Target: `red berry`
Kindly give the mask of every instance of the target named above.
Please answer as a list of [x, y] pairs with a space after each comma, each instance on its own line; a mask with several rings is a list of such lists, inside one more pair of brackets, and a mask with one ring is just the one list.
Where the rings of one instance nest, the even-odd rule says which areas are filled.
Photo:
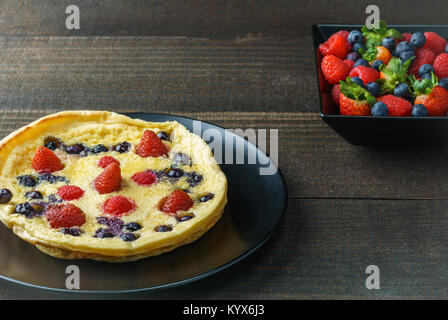
[[436, 56], [430, 49], [424, 48], [420, 48], [422, 49], [416, 49], [415, 51], [416, 57], [409, 70], [409, 73], [412, 74], [417, 77], [419, 76], [418, 72], [420, 67], [425, 64], [430, 64], [432, 65], [436, 57]]
[[411, 103], [408, 101], [402, 98], [389, 94], [390, 95], [381, 96], [376, 99], [381, 102], [382, 102], [387, 105], [389, 112], [389, 116], [411, 116], [412, 107], [413, 107]]
[[105, 201], [102, 208], [104, 212], [104, 213], [116, 216], [121, 216], [132, 211], [134, 211], [136, 206], [134, 201], [126, 197], [122, 196], [115, 196], [110, 198]]
[[156, 180], [156, 177], [154, 173], [150, 171], [142, 171], [144, 172], [139, 172], [134, 174], [131, 178], [134, 181], [139, 185], [145, 186], [149, 186], [153, 184]]
[[340, 84], [335, 84], [337, 85], [334, 85], [331, 91], [331, 95], [334, 102], [339, 106], [339, 102], [340, 88]]
[[319, 49], [323, 56], [333, 55], [338, 57], [343, 60], [346, 56], [348, 52], [347, 40], [342, 36], [339, 34], [333, 34], [325, 43], [321, 44], [320, 43]]
[[62, 170], [64, 167], [60, 159], [49, 149], [45, 147], [38, 147], [33, 157], [32, 162], [32, 168], [40, 173], [50, 173], [56, 171]]
[[80, 226], [84, 224], [86, 220], [85, 216], [81, 209], [70, 203], [65, 204], [61, 204], [50, 206], [45, 215], [47, 220], [52, 228], [69, 228], [75, 226]]
[[160, 210], [166, 213], [175, 213], [179, 211], [186, 211], [190, 209], [193, 205], [193, 201], [188, 195], [188, 194], [181, 190], [174, 190], [176, 191], [172, 192], [164, 202]]
[[159, 137], [152, 131], [146, 130], [143, 135], [138, 146], [136, 148], [136, 153], [142, 157], [157, 157], [168, 154], [168, 149]]
[[376, 70], [372, 68], [364, 66], [363, 67], [362, 65], [355, 68], [351, 71], [349, 75], [351, 78], [356, 77], [358, 77], [362, 79], [365, 85], [366, 84], [372, 82], [374, 82], [379, 79], [380, 75], [380, 73]]
[[434, 32], [425, 32], [424, 34], [426, 38], [426, 40], [425, 44], [422, 48], [427, 48], [431, 50], [435, 55], [439, 55], [440, 53], [444, 52], [447, 45], [447, 41], [442, 37], [436, 33]]
[[322, 109], [323, 114], [338, 114], [339, 112], [338, 107], [334, 102], [331, 96], [328, 92], [321, 93]]
[[345, 62], [344, 63], [348, 66], [350, 70], [353, 68], [355, 62], [353, 60], [347, 59], [343, 61]]
[[397, 43], [404, 41], [410, 42], [412, 35], [411, 33], [402, 33], [402, 38], [399, 40], [397, 40]]
[[106, 167], [103, 171], [94, 181], [94, 187], [97, 192], [101, 194], [111, 193], [120, 189], [122, 179], [120, 167], [117, 163], [113, 162]]
[[448, 77], [448, 53], [440, 53], [442, 54], [438, 55], [433, 64], [434, 72], [439, 79], [443, 78]]
[[57, 194], [64, 200], [69, 200], [67, 201], [78, 199], [82, 197], [84, 193], [83, 189], [73, 185], [66, 185], [59, 188], [58, 187]]
[[99, 159], [98, 164], [98, 166], [104, 169], [105, 168], [111, 163], [114, 162], [120, 165], [120, 162], [118, 160], [113, 157], [109, 156], [106, 156]]
[[321, 68], [325, 78], [329, 84], [337, 84], [340, 80], [345, 80], [350, 72], [350, 68], [344, 62], [344, 61], [337, 57], [332, 55], [329, 55], [324, 57], [322, 61]]

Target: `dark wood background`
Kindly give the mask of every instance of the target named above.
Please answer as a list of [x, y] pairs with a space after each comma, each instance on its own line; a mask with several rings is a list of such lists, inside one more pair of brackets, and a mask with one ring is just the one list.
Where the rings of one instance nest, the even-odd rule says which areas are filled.
[[[448, 149], [428, 148], [364, 148], [349, 145], [324, 124], [318, 116], [318, 98], [310, 27], [315, 23], [364, 23], [364, 10], [371, 1], [262, 1], [213, 0], [193, 1], [84, 1], [24, 1], [2, 0], [0, 4], [0, 137], [45, 114], [64, 109], [102, 109], [122, 112], [135, 111], [161, 112], [190, 116], [232, 128], [279, 128], [279, 164], [286, 178], [289, 191], [289, 203], [286, 216], [279, 230], [267, 244], [242, 262], [209, 278], [182, 287], [136, 295], [121, 295], [120, 298], [205, 298], [318, 299], [367, 298], [448, 298], [448, 292], [448, 164]], [[448, 1], [377, 1], [383, 19], [392, 24], [444, 24], [448, 11]], [[0, 298], [73, 298], [65, 294], [47, 293], [0, 281]], [[65, 30], [65, 7], [77, 3], [81, 12], [81, 30]], [[367, 290], [364, 284], [366, 266], [379, 265], [381, 272], [381, 290]]]

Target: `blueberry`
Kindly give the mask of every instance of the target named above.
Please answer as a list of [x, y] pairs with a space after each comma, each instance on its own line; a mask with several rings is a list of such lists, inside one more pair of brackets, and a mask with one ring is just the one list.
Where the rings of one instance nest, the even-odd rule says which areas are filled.
[[354, 64], [353, 68], [355, 68], [359, 66], [363, 66], [370, 67], [370, 65], [368, 61], [364, 59], [360, 58], [362, 59], [357, 60]]
[[107, 226], [108, 227], [107, 231], [115, 235], [120, 233], [122, 230], [124, 226], [124, 222], [119, 218], [113, 217], [110, 218], [102, 216], [101, 217], [97, 217], [98, 224], [102, 224]]
[[78, 228], [72, 227], [70, 228], [63, 228], [59, 231], [61, 231], [61, 233], [68, 235], [75, 236], [75, 237], [79, 236], [84, 233], [83, 230], [82, 230]]
[[365, 50], [366, 48], [364, 44], [359, 43], [355, 43], [353, 46], [353, 51], [359, 53], [360, 49], [361, 49]]
[[48, 182], [52, 184], [59, 182], [68, 182], [68, 181], [65, 177], [61, 176], [57, 176], [50, 173], [41, 173], [43, 174], [39, 174], [38, 179], [39, 183], [44, 182]]
[[188, 174], [187, 183], [189, 183], [189, 185], [193, 187], [199, 184], [203, 179], [202, 175], [199, 174], [195, 172], [193, 172]]
[[420, 67], [418, 71], [420, 77], [424, 74], [434, 72], [433, 66], [430, 64], [425, 64], [421, 66]]
[[192, 213], [184, 213], [186, 214], [182, 214], [176, 217], [176, 220], [179, 222], [184, 222], [192, 219], [196, 216]]
[[0, 190], [0, 204], [4, 204], [9, 202], [12, 198], [13, 194], [12, 193], [9, 189], [3, 188], [1, 189]]
[[59, 147], [61, 143], [59, 139], [55, 137], [49, 136], [48, 136], [44, 138], [44, 146], [51, 150], [55, 150], [55, 149], [59, 148]]
[[424, 117], [428, 116], [428, 111], [426, 107], [422, 104], [417, 104], [415, 105], [414, 105], [411, 112], [413, 117]]
[[355, 52], [352, 52], [347, 55], [346, 59], [351, 60], [355, 62], [362, 57], [361, 56], [359, 53]]
[[101, 228], [97, 230], [96, 231], [94, 237], [97, 238], [110, 238], [114, 237], [114, 235], [109, 229]]
[[353, 82], [360, 86], [364, 88], [364, 83], [362, 79], [358, 77], [353, 77], [351, 78], [352, 82]]
[[169, 141], [169, 136], [165, 131], [161, 131], [157, 133], [157, 136], [162, 140]]
[[173, 226], [171, 225], [162, 225], [155, 228], [156, 233], [157, 232], [168, 232], [173, 230]]
[[80, 154], [85, 148], [85, 146], [79, 143], [71, 145], [68, 146], [65, 146], [65, 149], [66, 153], [71, 154]]
[[448, 78], [443, 78], [438, 81], [438, 85], [443, 87], [448, 90]]
[[404, 52], [414, 52], [414, 48], [413, 47], [410, 43], [406, 41], [401, 41], [403, 42], [398, 43], [395, 49], [397, 55], [398, 55]]
[[120, 236], [123, 241], [133, 241], [139, 238], [139, 236], [132, 233], [122, 233], [124, 234], [120, 234], [122, 235]]
[[399, 83], [395, 88], [393, 92], [393, 95], [397, 97], [406, 98], [409, 96], [409, 86], [405, 83]]
[[379, 96], [380, 94], [380, 85], [378, 83], [374, 82], [371, 82], [366, 85], [366, 89], [375, 97]]
[[396, 40], [394, 38], [390, 37], [385, 37], [382, 42], [382, 46], [386, 47], [386, 48], [390, 51], [394, 49], [396, 45]]
[[447, 46], [445, 48], [445, 52], [448, 53], [448, 43]]
[[214, 194], [210, 193], [208, 194], [207, 194], [203, 196], [200, 196], [202, 197], [198, 200], [201, 202], [206, 202], [214, 198]]
[[348, 40], [352, 45], [356, 43], [361, 43], [363, 41], [363, 37], [362, 33], [358, 30], [353, 30], [349, 33], [348, 37]]
[[184, 175], [184, 171], [182, 169], [176, 168], [172, 168], [167, 171], [167, 176], [170, 178], [177, 178], [175, 179], [182, 177]]
[[417, 32], [413, 34], [410, 40], [410, 43], [416, 47], [418, 48], [422, 48], [425, 44], [426, 43], [426, 39], [425, 35], [421, 32]]
[[388, 108], [385, 104], [381, 102], [376, 102], [371, 109], [372, 116], [388, 116]]
[[125, 229], [129, 231], [137, 231], [141, 229], [141, 225], [139, 223], [135, 222], [131, 222], [125, 225]]
[[373, 60], [372, 67], [372, 68], [378, 71], [379, 71], [380, 66], [384, 63], [382, 60], [375, 60], [374, 62]]
[[96, 145], [93, 149], [93, 153], [96, 154], [104, 152], [107, 152], [108, 150], [108, 148], [103, 144], [100, 144]]
[[31, 217], [34, 214], [35, 210], [33, 206], [30, 203], [26, 202], [25, 203], [21, 203], [16, 206], [14, 210], [14, 212], [19, 214], [24, 215], [27, 217]]
[[34, 187], [37, 185], [37, 181], [35, 177], [30, 175], [24, 175], [22, 176], [18, 176], [17, 179], [19, 183], [20, 184], [26, 187]]
[[112, 147], [112, 150], [116, 151], [120, 153], [124, 153], [128, 152], [128, 151], [130, 147], [130, 143], [129, 143], [125, 141], [123, 142], [118, 144]]
[[59, 203], [63, 201], [63, 200], [59, 198], [54, 194], [50, 194], [48, 197], [48, 201], [51, 203]]
[[413, 51], [405, 51], [398, 54], [400, 59], [403, 64], [407, 61], [415, 58], [415, 55]]
[[41, 192], [37, 191], [29, 191], [25, 193], [25, 197], [29, 199], [43, 199], [43, 196]]
[[430, 73], [426, 73], [424, 74], [420, 77], [420, 81], [421, 80], [425, 79], [432, 80], [432, 74]]

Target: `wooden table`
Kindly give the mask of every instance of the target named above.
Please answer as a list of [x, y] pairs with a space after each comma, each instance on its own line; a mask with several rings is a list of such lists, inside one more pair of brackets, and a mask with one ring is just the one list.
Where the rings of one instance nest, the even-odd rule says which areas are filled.
[[[65, 30], [65, 1], [10, 1], [0, 2], [0, 137], [37, 118], [55, 111], [69, 109], [101, 109], [121, 112], [136, 111], [161, 112], [190, 116], [230, 128], [279, 129], [279, 164], [286, 178], [289, 191], [289, 204], [285, 218], [279, 230], [267, 244], [242, 262], [209, 278], [182, 287], [145, 294], [120, 296], [120, 298], [228, 299], [233, 298], [277, 299], [370, 298], [448, 298], [448, 183], [448, 149], [366, 148], [349, 145], [320, 121], [310, 25], [319, 22], [361, 23], [365, 19], [364, 10], [370, 1], [173, 1], [79, 1], [81, 13], [81, 30]], [[377, 1], [383, 18], [390, 23], [443, 23], [448, 11], [448, 3], [439, 1]], [[73, 298], [65, 294], [47, 293], [0, 281], [0, 298]], [[367, 265], [378, 265], [381, 273], [381, 290], [369, 290], [364, 286]]]

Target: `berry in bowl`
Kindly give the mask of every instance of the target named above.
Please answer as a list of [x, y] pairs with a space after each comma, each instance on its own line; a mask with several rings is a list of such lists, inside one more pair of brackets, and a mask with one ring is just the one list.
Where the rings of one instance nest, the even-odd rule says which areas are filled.
[[448, 146], [448, 41], [448, 27], [439, 25], [426, 26], [400, 25], [389, 26], [382, 20], [379, 29], [369, 30], [366, 26], [354, 25], [316, 24], [312, 26], [320, 95], [320, 111], [322, 119], [341, 136], [351, 144], [369, 146]]

